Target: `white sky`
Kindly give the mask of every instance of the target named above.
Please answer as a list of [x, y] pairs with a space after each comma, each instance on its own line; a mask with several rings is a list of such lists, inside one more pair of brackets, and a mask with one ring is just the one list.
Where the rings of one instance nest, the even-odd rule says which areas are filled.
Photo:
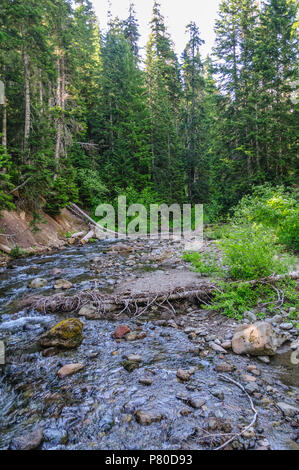
[[[174, 42], [176, 51], [180, 56], [185, 46], [187, 39], [185, 33], [186, 25], [191, 21], [195, 21], [199, 27], [201, 38], [205, 40], [205, 44], [202, 46], [201, 51], [203, 57], [210, 53], [214, 43], [214, 24], [217, 14], [220, 0], [160, 0], [162, 14], [165, 18], [168, 29]], [[147, 41], [149, 33], [149, 24], [152, 14], [152, 8], [154, 0], [132, 0], [135, 5], [137, 16], [139, 23], [139, 31], [141, 35], [140, 42], [140, 46], [144, 47]], [[105, 31], [107, 24], [108, 0], [92, 0], [99, 19], [101, 29]], [[128, 8], [131, 0], [112, 0], [112, 17], [117, 16], [122, 19], [128, 17]]]

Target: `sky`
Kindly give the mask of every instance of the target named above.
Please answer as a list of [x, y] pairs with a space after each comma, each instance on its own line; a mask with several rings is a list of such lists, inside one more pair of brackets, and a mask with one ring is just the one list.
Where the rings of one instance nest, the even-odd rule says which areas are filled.
[[[175, 45], [176, 52], [180, 56], [184, 49], [187, 39], [185, 32], [187, 24], [192, 21], [196, 22], [200, 30], [201, 38], [205, 40], [205, 44], [201, 48], [202, 58], [211, 52], [214, 42], [214, 23], [217, 16], [218, 8], [221, 0], [160, 0], [162, 14], [165, 18], [168, 30]], [[139, 23], [141, 37], [140, 40], [140, 45], [143, 49], [146, 44], [149, 34], [149, 24], [152, 14], [152, 8], [154, 0], [111, 0], [112, 4], [112, 17], [117, 16], [122, 19], [128, 17], [128, 8], [130, 3], [134, 3]], [[99, 20], [101, 29], [105, 31], [107, 24], [108, 0], [92, 0]], [[144, 56], [144, 48], [141, 54]]]

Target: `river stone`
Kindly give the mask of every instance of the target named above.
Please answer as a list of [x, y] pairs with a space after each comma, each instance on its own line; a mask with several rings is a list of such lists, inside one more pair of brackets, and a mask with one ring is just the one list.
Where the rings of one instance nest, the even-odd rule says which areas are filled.
[[145, 386], [149, 386], [153, 384], [153, 379], [149, 378], [140, 378], [139, 381], [140, 384]]
[[176, 374], [179, 379], [183, 381], [189, 381], [190, 377], [190, 373], [187, 371], [182, 369], [178, 369]]
[[277, 406], [282, 412], [286, 417], [293, 417], [297, 415], [298, 414], [299, 416], [299, 408], [288, 404], [283, 402], [279, 402], [278, 401]]
[[117, 339], [121, 339], [131, 331], [129, 327], [126, 325], [119, 325], [115, 330], [113, 334], [112, 335], [113, 338]]
[[279, 343], [277, 335], [270, 324], [266, 322], [261, 321], [250, 325], [243, 325], [235, 331], [232, 341], [232, 348], [235, 354], [248, 354], [256, 356], [275, 355]]
[[206, 400], [199, 398], [190, 398], [187, 403], [188, 403], [192, 408], [199, 409], [206, 403]]
[[65, 290], [70, 288], [74, 285], [71, 282], [63, 279], [60, 279], [56, 281], [54, 285], [54, 289], [63, 289]]
[[149, 425], [153, 423], [153, 422], [157, 422], [161, 421], [162, 417], [162, 415], [158, 413], [156, 413], [152, 411], [151, 412], [147, 411], [138, 410], [135, 414], [136, 421], [140, 424], [145, 425]]
[[46, 279], [40, 278], [36, 278], [29, 283], [29, 287], [32, 288], [36, 289], [44, 287], [48, 282]]
[[11, 441], [10, 448], [12, 450], [22, 450], [20, 451], [29, 450], [33, 450], [38, 448], [42, 442], [43, 440], [43, 432], [39, 427], [31, 432], [15, 438]]
[[83, 339], [82, 337], [83, 323], [79, 320], [75, 318], [71, 318], [61, 322], [56, 325], [49, 331], [40, 337], [40, 344], [43, 348], [47, 348], [52, 347], [64, 349], [73, 349], [79, 346]]
[[87, 319], [94, 319], [98, 318], [98, 312], [96, 307], [92, 304], [88, 304], [84, 306], [83, 306], [78, 313], [79, 316], [83, 316]]
[[58, 370], [57, 374], [61, 379], [73, 374], [83, 369], [84, 367], [82, 363], [77, 363], [73, 364], [68, 364], [64, 366]]
[[107, 249], [107, 252], [131, 252], [133, 248], [121, 242], [119, 242], [114, 244]]
[[291, 323], [281, 323], [280, 326], [281, 329], [284, 330], [289, 330], [293, 328], [293, 324]]
[[216, 372], [221, 372], [221, 373], [225, 372], [226, 373], [234, 371], [237, 368], [233, 365], [225, 362], [221, 362], [223, 363], [216, 364], [214, 369], [215, 369]]

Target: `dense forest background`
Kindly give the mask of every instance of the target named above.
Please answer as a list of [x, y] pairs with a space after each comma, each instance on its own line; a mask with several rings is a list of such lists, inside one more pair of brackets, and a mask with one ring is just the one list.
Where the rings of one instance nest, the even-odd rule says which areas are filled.
[[212, 55], [203, 61], [200, 51], [203, 41], [196, 23], [187, 24], [188, 40], [182, 57], [177, 57], [158, 3], [154, 3], [145, 63], [141, 58], [138, 42], [138, 22], [132, 4], [126, 20], [109, 17], [109, 32], [102, 35], [90, 0], [0, 0], [0, 79], [5, 83], [6, 101], [1, 107], [0, 184], [0, 209], [26, 205], [34, 212], [42, 208], [50, 214], [55, 214], [70, 202], [77, 202], [90, 211], [101, 202], [113, 201], [121, 194], [125, 194], [129, 202], [204, 203], [209, 221], [221, 217], [255, 186], [268, 182], [293, 187], [296, 182], [298, 119], [294, 89], [297, 78], [296, 57], [297, 51], [296, 2], [292, 0], [267, 0], [261, 4], [255, 0], [223, 0], [215, 26], [216, 45]]

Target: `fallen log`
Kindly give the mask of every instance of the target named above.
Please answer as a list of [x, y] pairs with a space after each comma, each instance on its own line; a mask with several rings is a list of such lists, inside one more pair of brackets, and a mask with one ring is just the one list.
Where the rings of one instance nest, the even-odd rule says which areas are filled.
[[[148, 293], [147, 292], [135, 294], [128, 292], [117, 294], [104, 294], [97, 289], [82, 291], [73, 296], [67, 296], [62, 294], [58, 294], [48, 297], [32, 297], [23, 301], [22, 306], [32, 307], [39, 311], [46, 313], [65, 312], [77, 312], [84, 306], [88, 304], [93, 304], [97, 309], [99, 318], [105, 318], [105, 315], [110, 314], [117, 316], [123, 314], [133, 317], [144, 315], [154, 308], [165, 309], [172, 313], [176, 313], [176, 308], [185, 301], [192, 303], [209, 305], [211, 302], [211, 297], [216, 291], [221, 292], [221, 288], [214, 283], [208, 281], [202, 282], [198, 285], [193, 285], [186, 288], [178, 288], [170, 292]], [[299, 272], [288, 275], [272, 276], [258, 280], [245, 281], [253, 287], [259, 283], [267, 283], [271, 285], [284, 279], [299, 279]], [[237, 281], [231, 284], [239, 284]]]
[[89, 240], [95, 237], [95, 232], [94, 230], [90, 230], [80, 241], [81, 244], [85, 244], [89, 242]]

